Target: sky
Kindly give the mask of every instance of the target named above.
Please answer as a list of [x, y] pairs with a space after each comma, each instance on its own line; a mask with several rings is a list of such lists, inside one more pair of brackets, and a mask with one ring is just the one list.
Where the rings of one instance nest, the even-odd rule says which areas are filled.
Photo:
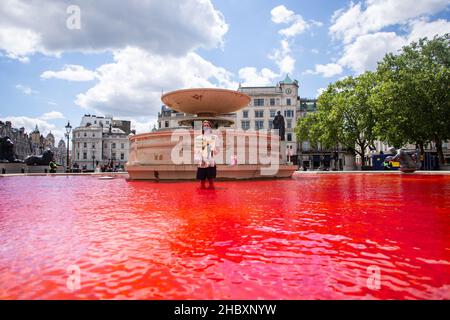
[[312, 1], [228, 0], [129, 1], [113, 0], [1, 0], [0, 13], [0, 121], [12, 121], [14, 127], [25, 127], [29, 133], [37, 125], [44, 135], [51, 131], [58, 139], [63, 137], [67, 120], [76, 128], [84, 114], [112, 115], [117, 119], [129, 119], [138, 133], [149, 131], [155, 123], [161, 104], [160, 93], [183, 88], [204, 87], [218, 87], [237, 89], [240, 84], [244, 86], [259, 86], [274, 85], [288, 74], [299, 82], [299, 96], [314, 98], [330, 83], [349, 75], [356, 75], [376, 68], [376, 63], [388, 52], [397, 52], [401, 47], [421, 38], [450, 33], [450, 0], [316, 0]]

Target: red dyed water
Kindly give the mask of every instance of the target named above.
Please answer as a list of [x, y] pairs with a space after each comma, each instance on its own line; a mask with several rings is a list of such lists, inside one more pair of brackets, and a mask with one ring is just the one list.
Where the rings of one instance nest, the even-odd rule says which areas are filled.
[[[171, 183], [129, 182], [124, 179], [103, 180], [93, 177], [0, 177], [0, 298], [43, 299], [115, 299], [310, 299], [387, 298], [410, 299], [450, 298], [450, 175], [317, 175], [311, 174], [288, 180], [231, 182], [218, 182], [216, 191], [197, 190], [197, 182]], [[80, 288], [71, 292], [73, 276], [68, 275], [71, 265], [80, 270]]]

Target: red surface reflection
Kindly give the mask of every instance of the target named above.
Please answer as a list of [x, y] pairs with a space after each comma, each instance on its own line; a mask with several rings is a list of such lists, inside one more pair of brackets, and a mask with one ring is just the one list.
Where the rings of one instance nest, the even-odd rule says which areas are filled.
[[[124, 179], [100, 180], [94, 177], [9, 177], [0, 179], [0, 298], [25, 299], [321, 299], [413, 299], [450, 299], [450, 175], [320, 175], [310, 174], [288, 180], [260, 181], [217, 182], [217, 190], [199, 190], [196, 182], [167, 183], [129, 182]], [[79, 290], [67, 285], [71, 277], [67, 271], [74, 266], [80, 269]]]

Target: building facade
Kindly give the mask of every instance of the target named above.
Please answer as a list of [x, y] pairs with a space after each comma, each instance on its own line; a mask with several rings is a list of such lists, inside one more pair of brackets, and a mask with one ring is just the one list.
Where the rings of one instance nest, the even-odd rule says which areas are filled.
[[28, 156], [32, 154], [32, 147], [31, 140], [28, 134], [26, 133], [24, 128], [22, 127], [18, 129], [13, 127], [11, 122], [9, 121], [4, 122], [0, 120], [0, 137], [9, 137], [14, 144], [14, 150], [17, 159], [24, 160]]
[[158, 126], [155, 130], [161, 130], [175, 128], [179, 128], [183, 127], [178, 124], [179, 121], [189, 117], [190, 117], [194, 116], [188, 114], [179, 112], [172, 109], [164, 105], [162, 105], [161, 110], [158, 114]]
[[294, 130], [296, 123], [298, 109], [300, 99], [298, 93], [299, 86], [297, 80], [293, 80], [287, 75], [285, 79], [274, 86], [256, 87], [248, 87], [240, 86], [238, 91], [246, 94], [252, 98], [248, 106], [236, 112], [236, 119], [235, 124], [236, 128], [244, 130], [271, 130], [273, 127], [273, 120], [279, 110], [284, 117], [285, 121], [285, 135], [286, 147], [284, 159], [289, 160], [294, 163], [297, 163], [297, 140]]
[[[106, 117], [87, 114], [83, 116], [80, 125], [72, 131], [72, 168], [76, 165], [81, 169], [90, 170], [94, 170], [98, 167], [108, 165], [112, 167], [123, 168], [128, 159], [129, 149], [129, 141], [128, 137], [130, 133], [131, 122], [124, 120], [114, 120], [112, 116], [106, 116]], [[119, 124], [119, 128], [114, 126]]]

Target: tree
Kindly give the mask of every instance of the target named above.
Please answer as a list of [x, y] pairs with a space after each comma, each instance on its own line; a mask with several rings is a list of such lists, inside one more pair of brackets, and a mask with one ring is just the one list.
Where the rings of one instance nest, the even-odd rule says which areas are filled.
[[370, 104], [370, 98], [373, 90], [376, 85], [376, 74], [367, 72], [357, 77], [349, 77], [343, 80], [330, 84], [326, 90], [321, 94], [318, 100], [318, 108], [317, 113], [298, 120], [296, 130], [297, 136], [300, 141], [310, 140], [313, 143], [319, 143], [325, 147], [331, 147], [339, 144], [354, 154], [358, 154], [361, 157], [362, 165], [365, 165], [365, 153], [368, 146], [373, 145], [376, 136], [373, 129], [375, 124], [375, 115]]
[[431, 41], [425, 38], [404, 47], [399, 54], [387, 54], [378, 65], [377, 74], [379, 80], [370, 101], [379, 120], [375, 128], [376, 132], [380, 139], [398, 147], [402, 146], [407, 143], [416, 143], [423, 150], [426, 143], [433, 141], [435, 143], [441, 164], [444, 163], [442, 148], [442, 142], [450, 138], [450, 34], [439, 37], [435, 36]]

